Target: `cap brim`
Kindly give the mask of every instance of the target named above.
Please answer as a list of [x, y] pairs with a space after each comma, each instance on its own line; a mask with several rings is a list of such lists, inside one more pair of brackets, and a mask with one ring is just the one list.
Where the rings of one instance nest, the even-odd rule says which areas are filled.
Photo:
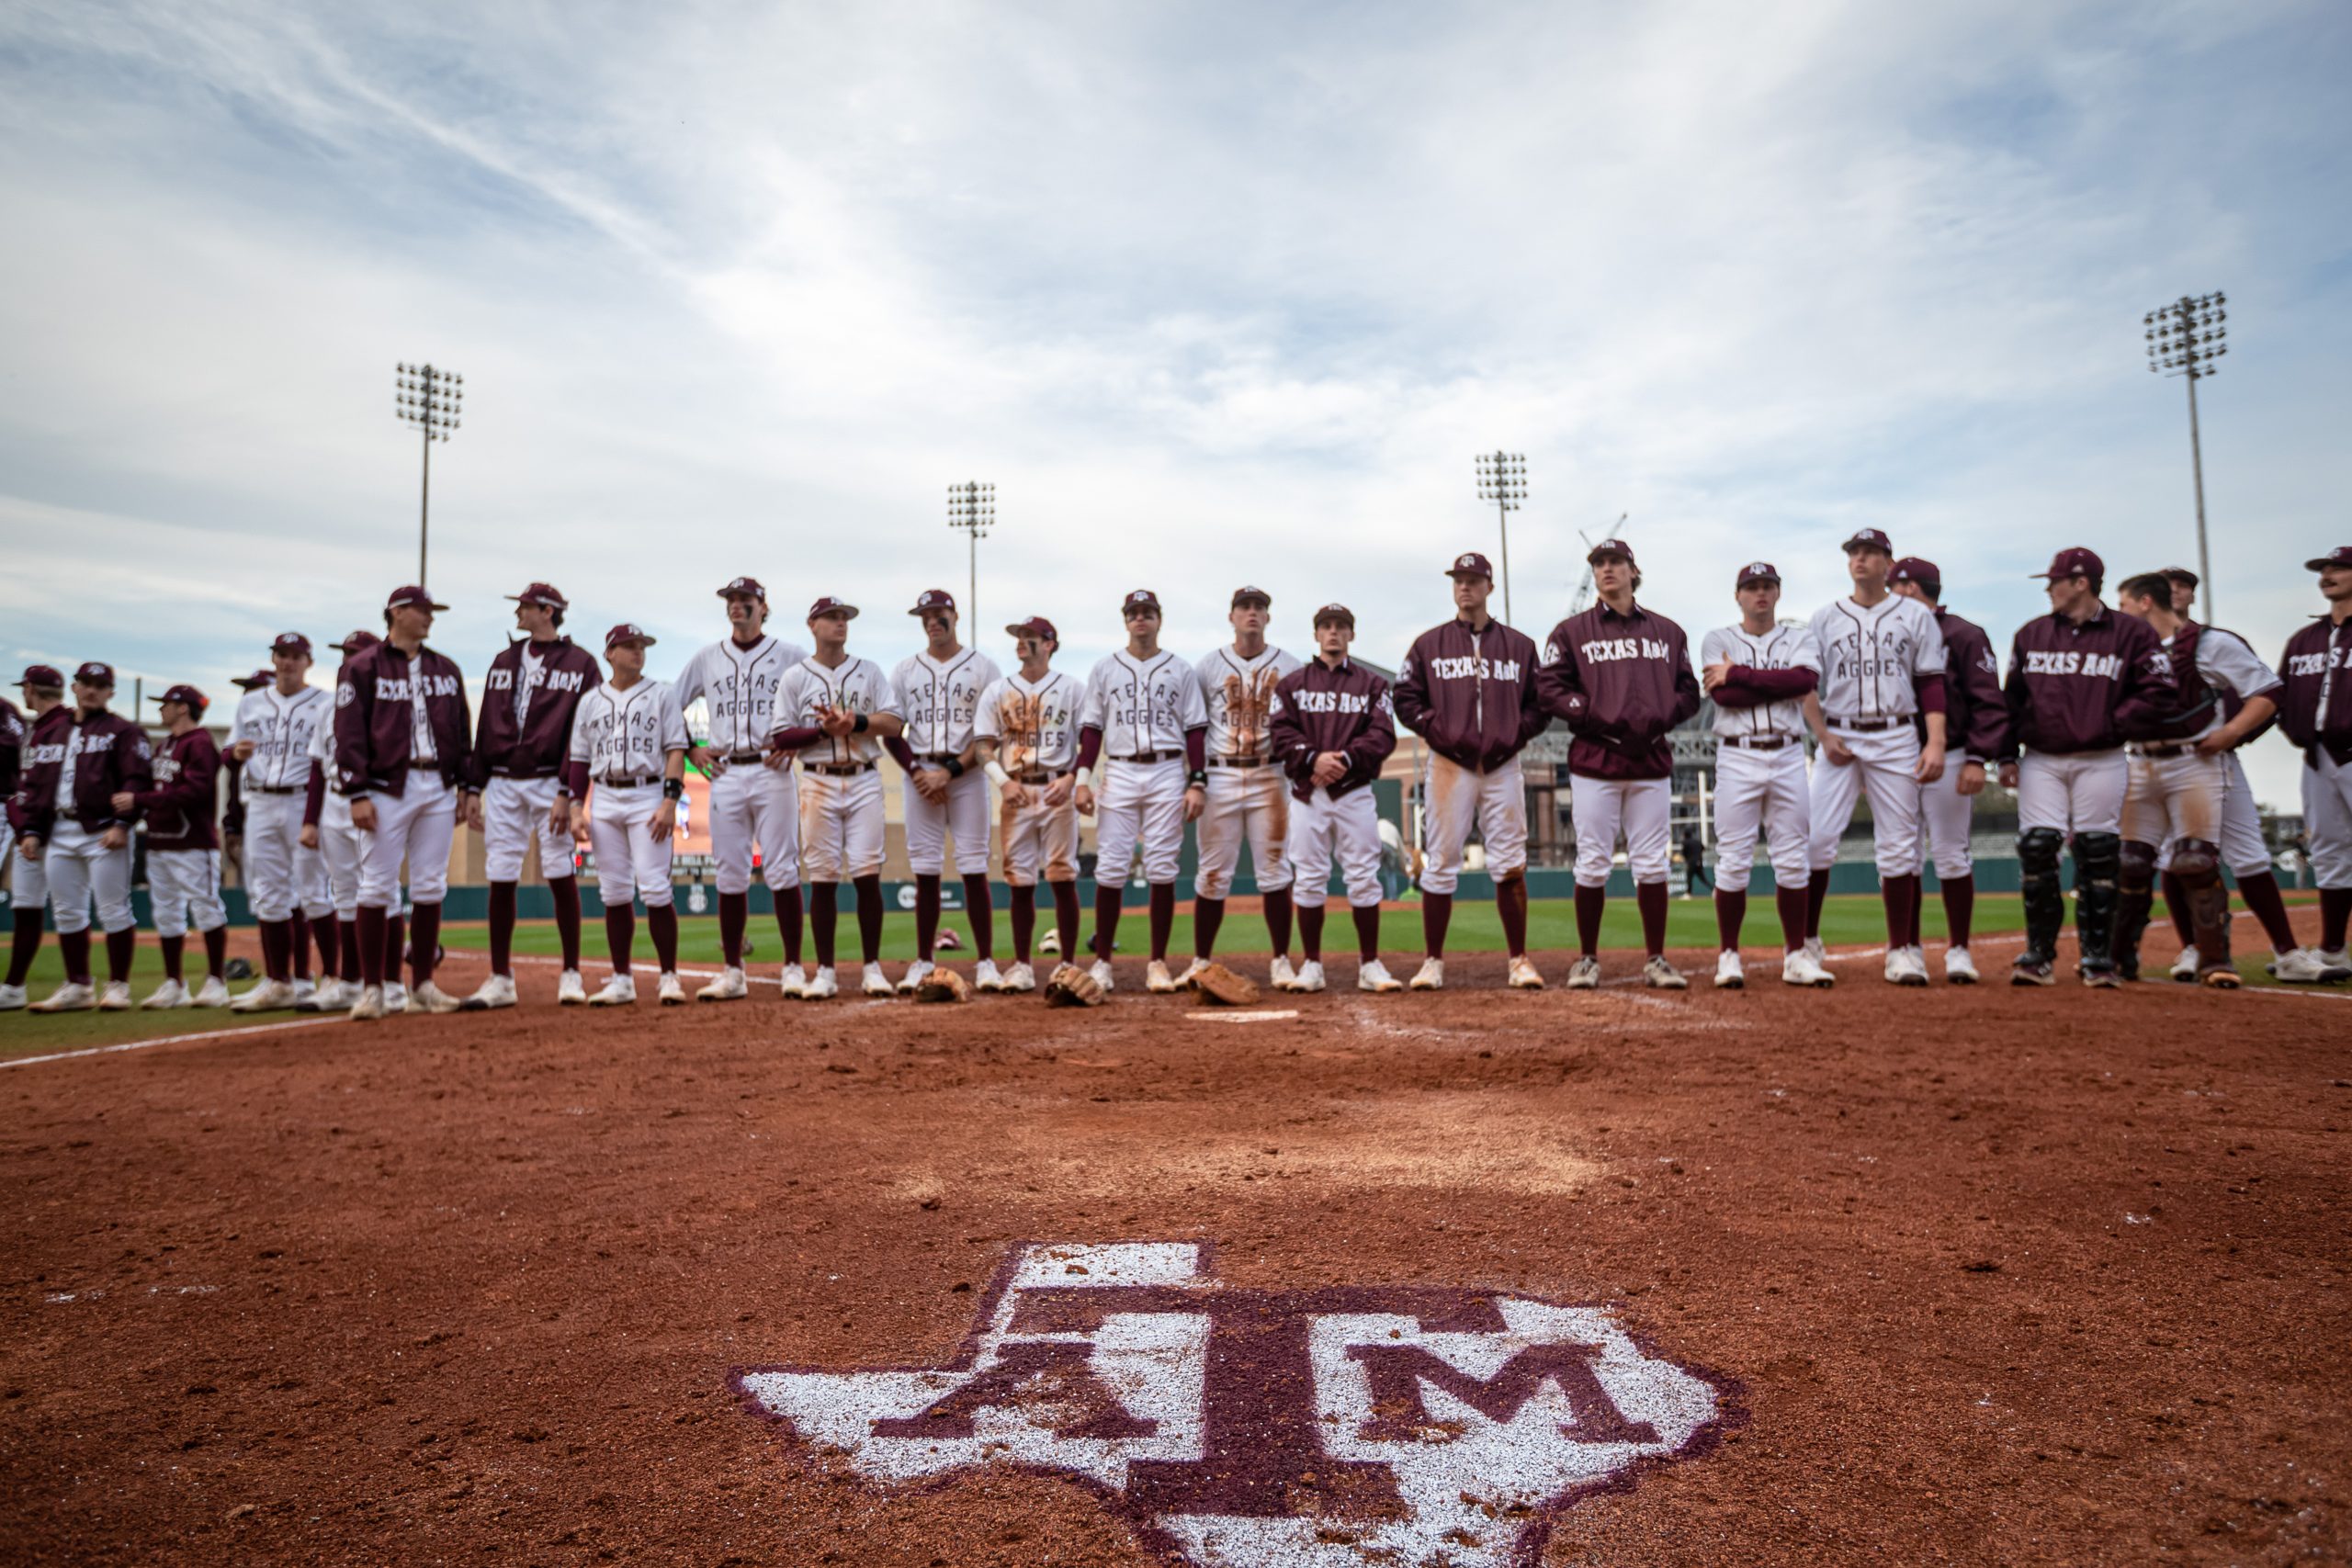
[[842, 614], [849, 619], [856, 619], [861, 613], [857, 606], [840, 604], [835, 604], [810, 615], [808, 619], [812, 620], [825, 615]]
[[1782, 581], [1779, 575], [1744, 575], [1738, 579], [1736, 586], [1743, 588], [1760, 583], [1768, 582], [1777, 585]]
[[2306, 561], [2305, 570], [2316, 572], [2340, 567], [2352, 567], [2352, 562], [2340, 561], [2332, 557], [2315, 558]]
[[1006, 634], [1012, 637], [1019, 637], [1035, 635], [1032, 627], [1026, 623], [1006, 625], [1004, 628]]

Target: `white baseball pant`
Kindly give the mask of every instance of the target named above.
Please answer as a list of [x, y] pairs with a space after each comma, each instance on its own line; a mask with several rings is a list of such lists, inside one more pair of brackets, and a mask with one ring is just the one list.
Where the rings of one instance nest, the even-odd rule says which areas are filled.
[[871, 768], [852, 775], [836, 775], [812, 772], [804, 773], [799, 784], [801, 849], [807, 879], [813, 883], [838, 884], [879, 874], [885, 852], [886, 796], [880, 772]]
[[146, 859], [153, 930], [162, 937], [184, 937], [191, 928], [201, 933], [225, 926], [228, 917], [220, 892], [220, 857], [217, 850], [150, 851]]
[[1812, 867], [1825, 872], [1835, 863], [1839, 840], [1851, 818], [1857, 802], [1866, 792], [1871, 807], [1876, 867], [1882, 877], [1914, 874], [1920, 863], [1920, 791], [1914, 773], [1921, 750], [1916, 731], [1906, 722], [1888, 730], [1850, 733], [1831, 723], [1830, 732], [1855, 755], [1852, 763], [1837, 764], [1816, 754], [1811, 773]]
[[1933, 783], [1917, 786], [1923, 839], [1920, 869], [1930, 853], [1939, 879], [1948, 880], [1973, 875], [1972, 832], [1974, 797], [1959, 794], [1958, 782], [1963, 760], [1948, 756], [1944, 773]]
[[2190, 753], [2158, 759], [2127, 753], [2127, 783], [2120, 820], [2123, 838], [2150, 846], [2165, 846], [2175, 839], [2192, 838], [2217, 844], [2221, 827], [2227, 773], [2220, 758]]
[[1140, 841], [1146, 880], [1154, 884], [1174, 883], [1179, 874], [1184, 821], [1185, 767], [1181, 756], [1149, 763], [1113, 761], [1097, 799], [1097, 886], [1114, 886], [1125, 883], [1134, 852]]
[[2339, 766], [2321, 750], [2315, 752], [2316, 766], [2307, 765], [2301, 772], [2301, 790], [2307, 837], [2317, 886], [2324, 889], [2352, 888], [2352, 767]]
[[1279, 891], [1292, 884], [1283, 845], [1290, 828], [1291, 806], [1290, 781], [1272, 763], [1253, 768], [1208, 768], [1204, 814], [1195, 825], [1198, 856], [1195, 887], [1197, 896], [1216, 899], [1227, 897], [1246, 834], [1251, 849], [1259, 892]]
[[321, 863], [328, 880], [332, 903], [338, 919], [356, 919], [365, 848], [363, 835], [350, 824], [348, 801], [331, 792], [322, 807], [318, 828]]
[[902, 785], [910, 868], [918, 874], [942, 874], [944, 866], [946, 837], [953, 833], [956, 873], [962, 875], [985, 874], [989, 869], [989, 781], [984, 772], [969, 768], [960, 776], [948, 781], [946, 801], [937, 804], [920, 795], [910, 773]]
[[40, 908], [49, 901], [49, 887], [45, 871], [45, 845], [40, 855], [28, 860], [17, 847], [17, 840], [12, 837], [6, 856], [12, 908]]
[[750, 889], [756, 844], [764, 883], [773, 891], [784, 891], [800, 886], [797, 793], [794, 768], [749, 763], [726, 765], [711, 783], [709, 816], [717, 891], [728, 895], [743, 894]]
[[1041, 879], [1049, 883], [1075, 881], [1078, 868], [1079, 824], [1074, 800], [1065, 799], [1059, 806], [1047, 806], [1039, 797], [1046, 784], [1025, 784], [1033, 798], [1023, 807], [1001, 804], [999, 827], [1003, 876], [1009, 886], [1033, 886]]
[[2120, 833], [2130, 767], [2122, 749], [2068, 754], [2027, 753], [2020, 761], [2017, 795], [2020, 832], [2042, 827], [2068, 833], [2100, 832]]
[[316, 852], [302, 848], [300, 841], [305, 806], [303, 792], [287, 794], [254, 791], [244, 795], [245, 826], [243, 867], [252, 911], [257, 919], [274, 921], [289, 919], [299, 907], [307, 914], [326, 915], [334, 908], [324, 869]]
[[575, 875], [574, 841], [569, 831], [558, 831], [549, 825], [549, 814], [560, 790], [557, 778], [519, 779], [493, 776], [489, 780], [482, 799], [486, 880], [494, 883], [520, 881], [528, 845], [537, 839], [542, 878], [551, 880]]
[[1499, 881], [1522, 869], [1526, 863], [1526, 798], [1520, 760], [1516, 756], [1494, 771], [1481, 773], [1463, 767], [1443, 757], [1431, 754], [1425, 795], [1423, 835], [1425, 862], [1419, 883], [1422, 892], [1448, 896], [1455, 891], [1470, 831], [1475, 822], [1483, 841], [1487, 874]]
[[1383, 900], [1379, 874], [1382, 852], [1376, 801], [1370, 787], [1361, 786], [1334, 799], [1324, 787], [1316, 787], [1307, 802], [1298, 803], [1289, 829], [1287, 875], [1298, 908], [1324, 908], [1335, 857], [1352, 908], [1375, 907]]
[[1670, 779], [1611, 780], [1570, 773], [1572, 812], [1577, 844], [1574, 875], [1579, 886], [1605, 886], [1610, 875], [1621, 833], [1625, 846], [1629, 869], [1636, 885], [1663, 883], [1668, 880], [1670, 859], [1671, 783]]
[[[2263, 833], [2256, 799], [2237, 752], [2223, 753], [2224, 787], [2218, 840], [2225, 866], [2239, 880], [2259, 874], [2275, 874], [2276, 869], [2269, 846]], [[2173, 846], [2168, 842], [2159, 851], [2158, 870], [2169, 871]]]
[[673, 902], [672, 871], [674, 843], [671, 839], [654, 840], [650, 829], [658, 822], [674, 819], [674, 809], [658, 783], [627, 787], [596, 784], [592, 791], [588, 826], [601, 897], [605, 906], [619, 908], [640, 897], [650, 910]]
[[436, 771], [422, 770], [407, 773], [404, 793], [399, 796], [379, 794], [368, 796], [376, 813], [376, 829], [361, 834], [363, 849], [359, 904], [389, 910], [399, 906], [401, 863], [407, 862], [409, 897], [415, 903], [439, 903], [447, 895], [449, 857], [456, 829], [457, 796]]
[[1714, 881], [1720, 891], [1742, 892], [1749, 886], [1758, 839], [1763, 838], [1779, 887], [1804, 887], [1810, 880], [1810, 793], [1803, 744], [1793, 742], [1772, 750], [1756, 750], [1726, 744], [1717, 750], [1714, 809], [1718, 840]]
[[107, 933], [130, 929], [135, 923], [131, 900], [132, 852], [128, 842], [118, 851], [105, 848], [103, 834], [87, 832], [78, 822], [56, 819], [45, 846], [44, 865], [56, 929], [62, 933], [85, 931], [91, 925], [90, 906], [95, 897], [99, 927]]

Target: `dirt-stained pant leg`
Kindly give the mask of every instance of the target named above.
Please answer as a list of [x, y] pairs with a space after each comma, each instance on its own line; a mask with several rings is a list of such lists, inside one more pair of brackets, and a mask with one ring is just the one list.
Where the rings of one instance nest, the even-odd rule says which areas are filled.
[[1424, 790], [1423, 829], [1424, 863], [1419, 884], [1425, 894], [1450, 895], [1455, 891], [1469, 834], [1476, 821], [1480, 776], [1443, 757], [1431, 754]]
[[1063, 882], [1074, 880], [1077, 874], [1078, 819], [1074, 801], [1067, 799], [1057, 806], [1049, 806], [1035, 796], [1045, 786], [1035, 785], [1030, 802], [1019, 807], [1001, 803], [999, 817], [1001, 873], [1009, 886], [1034, 886], [1038, 881]]

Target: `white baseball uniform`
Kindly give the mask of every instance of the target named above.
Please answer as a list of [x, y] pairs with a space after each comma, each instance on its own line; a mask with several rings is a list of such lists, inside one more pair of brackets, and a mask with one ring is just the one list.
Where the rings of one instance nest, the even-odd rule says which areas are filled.
[[[1804, 705], [1800, 697], [1740, 707], [1715, 706], [1714, 731], [1717, 740], [1714, 812], [1719, 847], [1714, 883], [1722, 890], [1739, 893], [1748, 887], [1759, 833], [1765, 843], [1779, 887], [1804, 887], [1810, 880], [1811, 797], [1805, 765]], [[1708, 631], [1702, 642], [1701, 665], [1710, 667], [1727, 658], [1734, 666], [1761, 671], [1821, 670], [1820, 654], [1808, 626], [1779, 625], [1758, 636], [1736, 625]]]
[[[870, 729], [844, 737], [821, 737], [797, 752], [800, 770], [801, 848], [809, 882], [833, 885], [879, 874], [885, 852], [885, 799], [878, 762], [885, 747]], [[894, 683], [876, 662], [851, 655], [838, 667], [828, 667], [813, 656], [791, 671], [777, 705], [778, 729], [818, 727], [826, 708], [839, 708], [870, 717], [878, 714], [900, 715]]]
[[1918, 601], [1893, 593], [1868, 609], [1846, 596], [1825, 606], [1811, 618], [1810, 630], [1822, 664], [1818, 700], [1831, 734], [1854, 753], [1854, 761], [1841, 766], [1817, 755], [1811, 773], [1811, 867], [1825, 872], [1835, 863], [1838, 843], [1865, 790], [1871, 805], [1877, 870], [1882, 877], [1914, 875], [1919, 863], [1919, 792], [1914, 772], [1922, 748], [1913, 721], [1918, 706], [1915, 682], [1925, 676], [1941, 677], [1947, 654], [1932, 609]]
[[2037, 829], [2052, 829], [2066, 834], [2120, 833], [2123, 805], [2129, 780], [2129, 760], [2120, 747], [2076, 753], [2025, 752], [2019, 761], [2017, 796], [2019, 833]]
[[334, 698], [325, 689], [305, 685], [291, 696], [280, 694], [273, 682], [243, 694], [232, 718], [224, 753], [249, 740], [256, 749], [243, 764], [239, 787], [245, 812], [243, 876], [254, 918], [269, 921], [288, 919], [299, 907], [305, 914], [322, 918], [335, 909], [325, 870], [318, 852], [300, 846], [313, 735], [323, 728], [332, 735]]
[[[540, 876], [550, 881], [576, 875], [575, 841], [570, 832], [554, 828], [550, 815], [562, 788], [557, 773], [522, 778], [495, 771], [507, 760], [492, 757], [492, 771], [481, 795], [486, 880], [495, 884], [519, 882], [528, 849], [535, 840], [538, 846]], [[503, 701], [512, 705], [514, 735], [524, 736], [528, 710], [547, 694], [569, 691], [585, 695], [602, 684], [593, 670], [579, 668], [581, 651], [568, 644], [550, 644], [547, 654], [534, 653], [540, 645], [526, 640], [514, 646], [517, 660], [512, 668], [495, 663], [487, 674], [482, 707]], [[572, 669], [553, 669], [559, 647], [576, 663]]]
[[[998, 667], [985, 655], [967, 648], [942, 661], [922, 651], [900, 661], [892, 675], [899, 711], [906, 722], [905, 739], [920, 768], [942, 769], [970, 747], [982, 693], [1000, 677]], [[957, 873], [965, 876], [987, 874], [989, 840], [988, 781], [984, 773], [975, 767], [948, 781], [946, 800], [935, 804], [915, 789], [911, 773], [902, 787], [910, 867], [918, 874], [939, 875], [944, 870], [945, 839], [953, 832]]]
[[666, 682], [640, 678], [624, 691], [608, 681], [585, 692], [574, 714], [568, 760], [585, 765], [589, 782], [588, 827], [602, 901], [608, 907], [621, 907], [640, 897], [650, 910], [672, 903], [673, 838], [654, 839], [653, 825], [675, 816], [663, 789], [669, 756], [689, 749], [689, 737], [675, 690]]
[[775, 725], [776, 701], [786, 676], [808, 656], [805, 649], [764, 636], [747, 648], [727, 637], [701, 650], [689, 660], [674, 687], [681, 711], [699, 699], [707, 705], [707, 746], [723, 762], [710, 787], [710, 824], [718, 891], [728, 896], [748, 892], [756, 844], [765, 883], [773, 892], [797, 887], [800, 881], [797, 784], [791, 766], [764, 767], [763, 751]]
[[[2219, 846], [2224, 833], [2230, 782], [2229, 755], [2200, 756], [2193, 743], [2227, 722], [2217, 694], [2229, 690], [2243, 698], [2276, 692], [2280, 680], [2240, 637], [2218, 628], [2199, 626], [2195, 639], [2194, 675], [2214, 696], [2202, 723], [2192, 734], [2175, 741], [2129, 743], [2129, 773], [2120, 829], [2126, 840], [2163, 848], [2160, 863], [2168, 866], [2172, 842], [2180, 839], [2198, 839]], [[2177, 636], [2162, 639], [2168, 658], [2176, 651]], [[2267, 852], [2258, 869], [2268, 870]]]
[[997, 679], [982, 694], [975, 727], [975, 737], [998, 743], [997, 761], [1030, 795], [1025, 805], [1001, 805], [999, 829], [1004, 878], [1010, 886], [1033, 886], [1040, 880], [1069, 883], [1077, 879], [1079, 830], [1073, 791], [1057, 807], [1042, 800], [1046, 788], [1074, 772], [1085, 690], [1074, 677], [1053, 670], [1033, 684], [1017, 669]]
[[1102, 783], [1097, 792], [1097, 886], [1117, 886], [1125, 880], [1131, 858], [1140, 842], [1148, 882], [1171, 885], [1179, 874], [1184, 827], [1185, 733], [1207, 726], [1205, 703], [1196, 673], [1191, 666], [1167, 650], [1141, 660], [1122, 649], [1096, 663], [1088, 678], [1080, 724], [1101, 730]]
[[1229, 647], [1205, 656], [1194, 666], [1208, 716], [1205, 803], [1196, 827], [1198, 855], [1195, 892], [1211, 899], [1226, 897], [1247, 834], [1260, 893], [1279, 891], [1292, 885], [1285, 846], [1293, 801], [1288, 780], [1272, 760], [1269, 744], [1270, 704], [1276, 682], [1300, 667], [1299, 660], [1271, 645], [1253, 659], [1245, 659]]
[[[319, 857], [334, 914], [341, 922], [356, 919], [366, 838], [352, 823], [350, 799], [332, 787], [335, 766], [334, 725], [330, 722], [315, 726], [308, 754], [327, 781], [318, 822]], [[406, 906], [397, 897], [389, 908], [395, 913], [402, 912]]]

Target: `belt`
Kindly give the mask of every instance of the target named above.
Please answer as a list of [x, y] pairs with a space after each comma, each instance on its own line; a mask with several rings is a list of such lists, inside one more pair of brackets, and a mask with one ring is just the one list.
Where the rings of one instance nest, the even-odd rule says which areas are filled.
[[1828, 728], [1858, 733], [1875, 733], [1910, 727], [1912, 720], [1907, 716], [1873, 719], [1855, 719], [1829, 718]]
[[304, 794], [306, 786], [249, 784], [243, 787], [246, 793], [264, 795], [285, 795]]
[[544, 768], [528, 771], [520, 771], [508, 767], [496, 767], [491, 770], [493, 776], [522, 782], [532, 782], [559, 776], [559, 769]]
[[1125, 757], [1116, 757], [1110, 760], [1143, 764], [1177, 760], [1182, 753], [1174, 750], [1144, 751]]
[[1273, 760], [1269, 757], [1216, 757], [1207, 759], [1206, 765], [1212, 768], [1250, 769], [1271, 765]]
[[944, 767], [952, 762], [961, 761], [961, 752], [918, 753], [915, 760], [919, 762], [930, 763]]
[[1017, 782], [1023, 784], [1047, 784], [1069, 774], [1073, 769], [1049, 770], [1043, 768], [1035, 768], [1013, 773], [1011, 776]]
[[802, 763], [804, 772], [829, 776], [843, 777], [858, 775], [874, 770], [877, 764], [869, 761], [842, 763], [837, 762]]
[[654, 777], [608, 776], [595, 779], [594, 783], [600, 788], [633, 788], [647, 787], [661, 781]]
[[1784, 736], [1747, 736], [1720, 738], [1719, 744], [1738, 749], [1756, 750], [1772, 750], [1797, 744], [1795, 738]]
[[756, 750], [737, 752], [727, 754], [722, 761], [730, 765], [745, 765], [762, 762], [764, 759], [764, 753]]
[[[404, 770], [412, 772], [429, 772], [437, 773], [441, 771], [441, 765], [437, 760], [412, 761], [404, 764]], [[285, 793], [298, 793], [295, 791], [289, 790]]]
[[2132, 754], [2149, 760], [2166, 760], [2194, 754], [2197, 749], [2194, 741], [2185, 741], [2147, 745], [2135, 745], [2130, 749]]

